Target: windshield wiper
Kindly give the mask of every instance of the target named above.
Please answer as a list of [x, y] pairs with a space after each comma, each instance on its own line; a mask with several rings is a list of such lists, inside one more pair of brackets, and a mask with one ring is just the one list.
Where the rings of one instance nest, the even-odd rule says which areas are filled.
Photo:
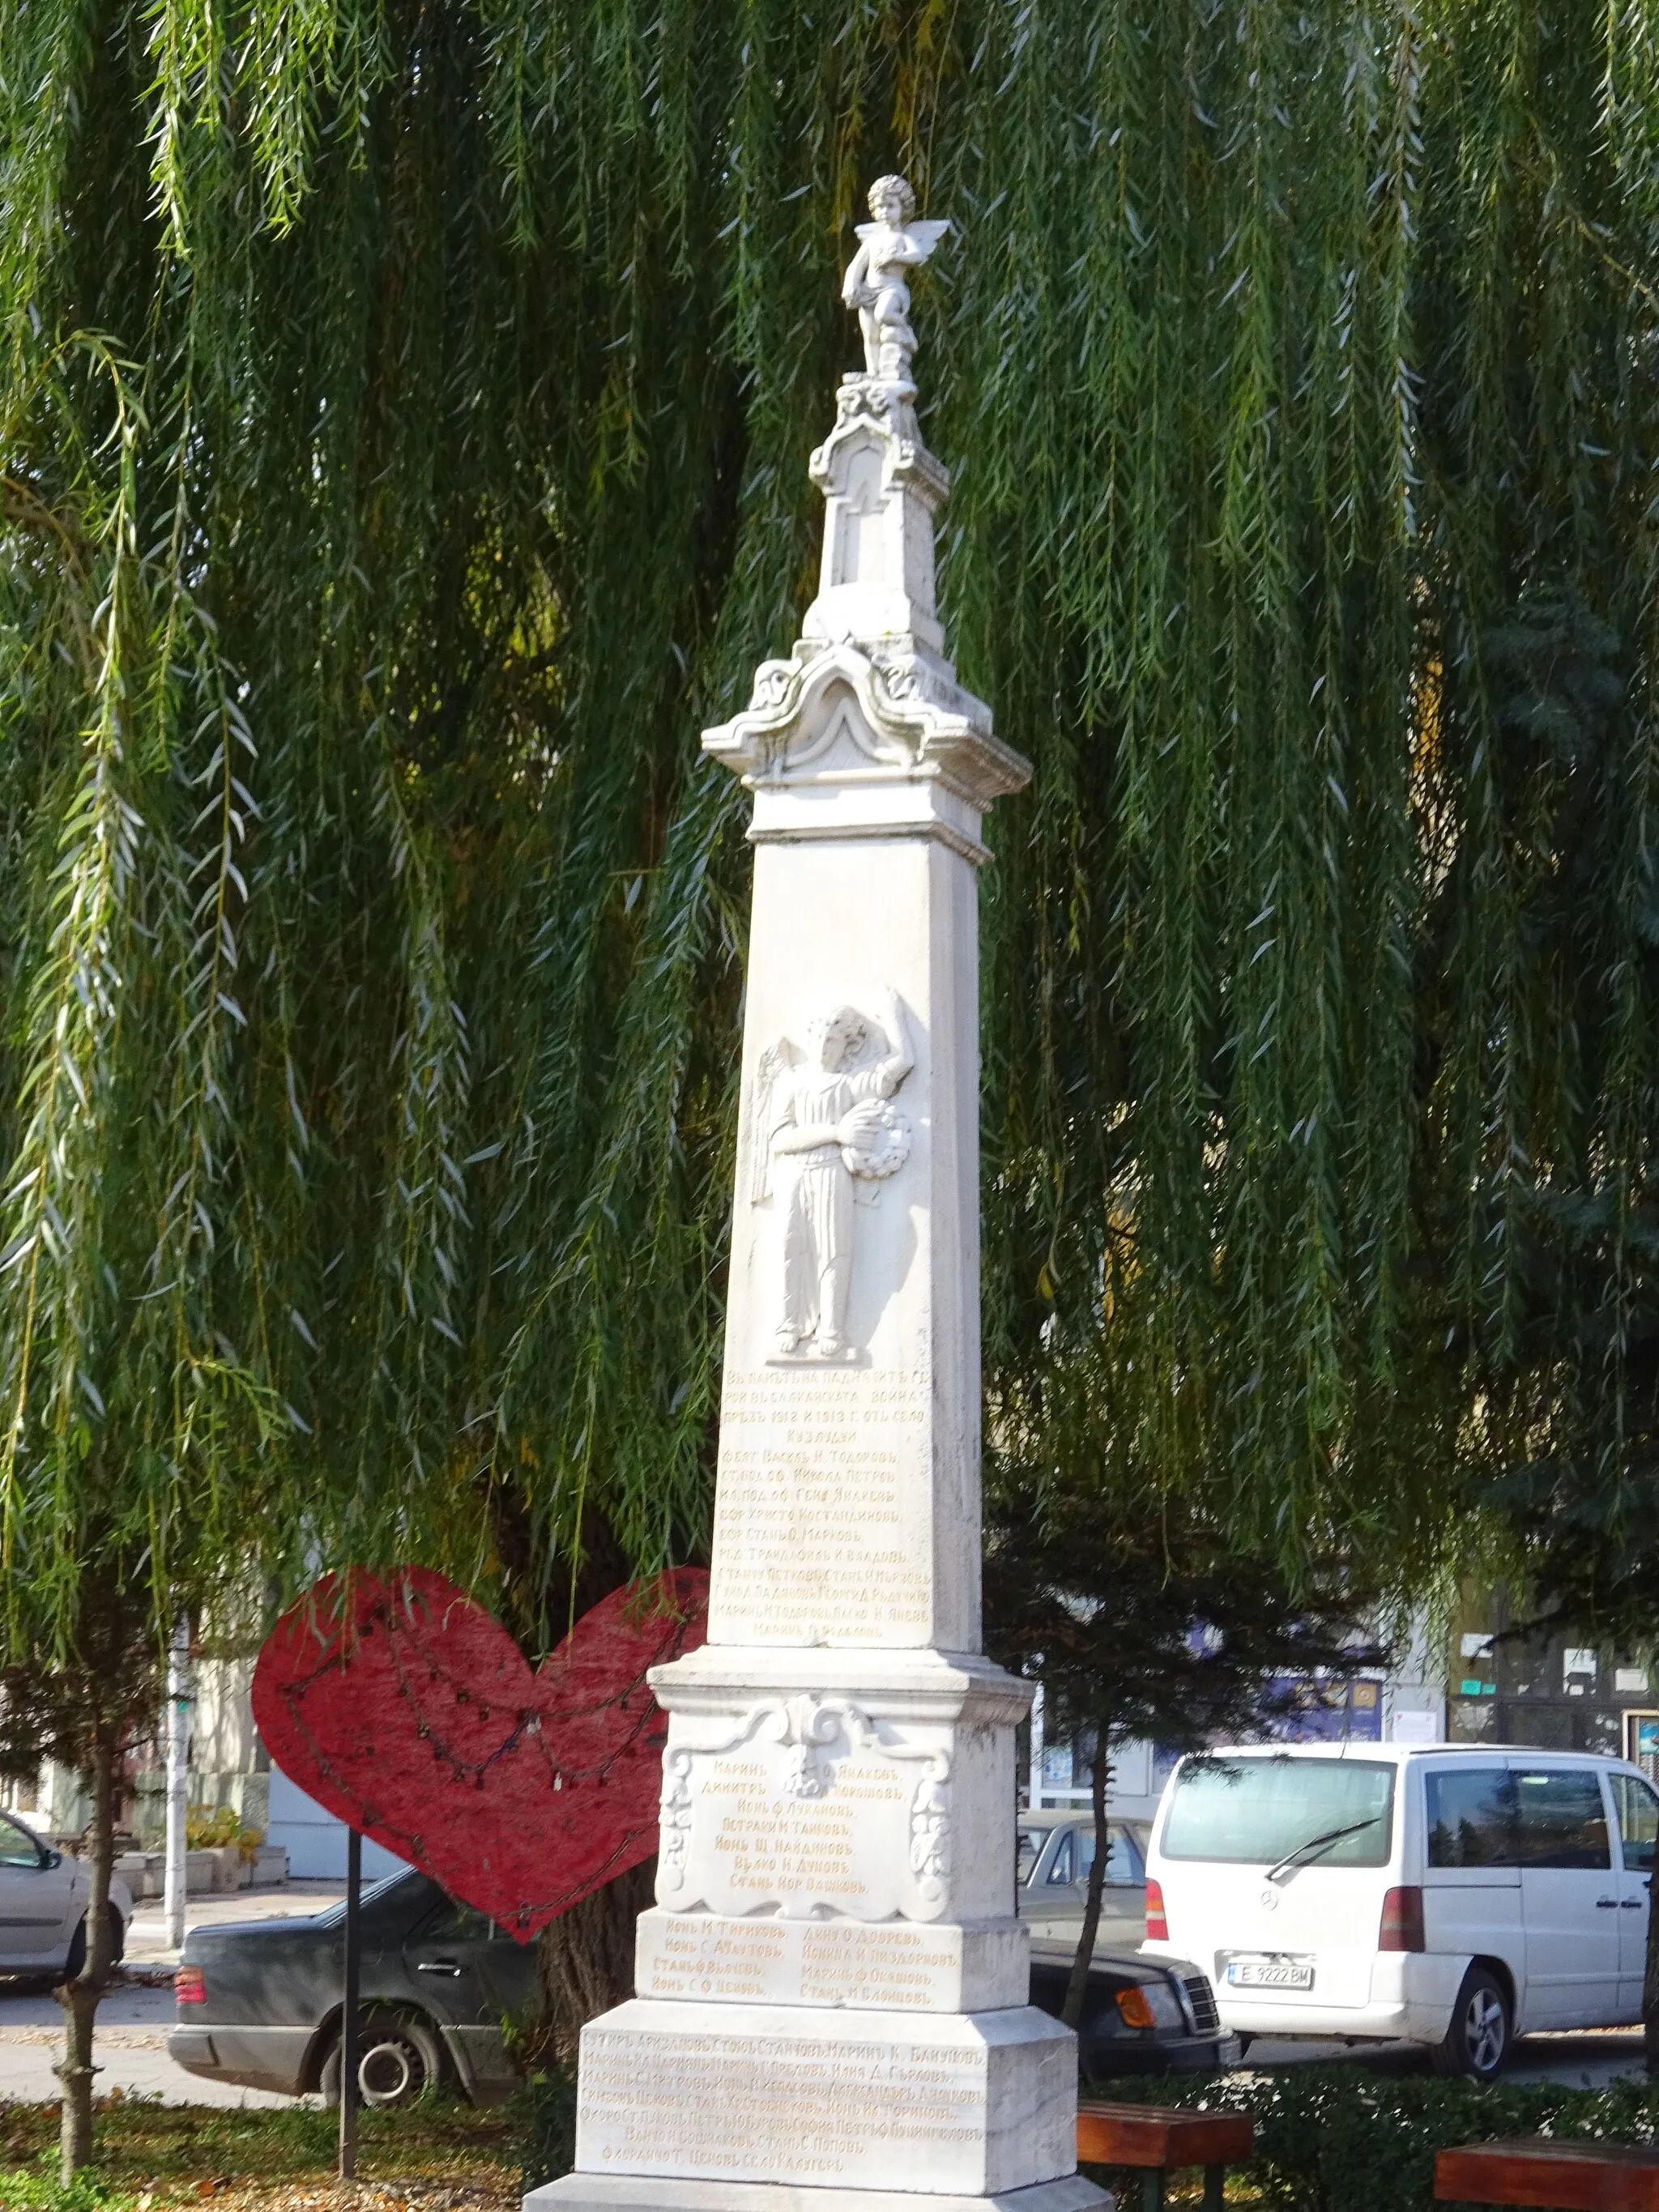
[[1268, 1870], [1266, 1879], [1276, 1882], [1282, 1873], [1304, 1861], [1305, 1854], [1321, 1852], [1340, 1840], [1376, 1824], [1382, 1816], [1374, 1816], [1340, 1826], [1310, 1839], [1296, 1847]]

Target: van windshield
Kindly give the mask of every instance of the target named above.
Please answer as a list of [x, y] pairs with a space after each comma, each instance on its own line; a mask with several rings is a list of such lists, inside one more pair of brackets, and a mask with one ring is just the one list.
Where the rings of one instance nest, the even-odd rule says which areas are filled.
[[1376, 1867], [1387, 1864], [1390, 1854], [1395, 1767], [1389, 1763], [1266, 1757], [1212, 1759], [1182, 1765], [1165, 1820], [1160, 1849], [1167, 1859], [1212, 1861], [1275, 1867], [1283, 1861], [1329, 1866]]

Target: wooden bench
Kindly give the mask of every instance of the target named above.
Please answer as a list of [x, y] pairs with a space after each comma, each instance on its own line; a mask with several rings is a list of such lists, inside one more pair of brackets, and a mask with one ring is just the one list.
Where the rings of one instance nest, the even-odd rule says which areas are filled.
[[1204, 2212], [1222, 2212], [1226, 2165], [1249, 2160], [1254, 2148], [1254, 2121], [1249, 2114], [1197, 2112], [1139, 2105], [1086, 2101], [1078, 2107], [1077, 2154], [1080, 2162], [1144, 2169], [1143, 2212], [1162, 2212], [1169, 2170], [1199, 2166], [1205, 2169]]
[[1659, 2212], [1659, 2149], [1606, 2144], [1601, 2142], [1521, 2138], [1441, 2150], [1436, 2159], [1435, 2194], [1437, 2199], [1480, 2204], [1547, 2208], [1547, 2212]]

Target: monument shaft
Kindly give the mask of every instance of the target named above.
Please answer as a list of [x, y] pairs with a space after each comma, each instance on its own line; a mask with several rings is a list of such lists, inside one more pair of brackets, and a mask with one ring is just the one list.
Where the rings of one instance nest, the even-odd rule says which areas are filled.
[[540, 2207], [868, 2208], [903, 2200], [1077, 2212], [1109, 2201], [1074, 2173], [1076, 2048], [1071, 2033], [1028, 2006], [1026, 1937], [1013, 1914], [1014, 1732], [1030, 1692], [980, 1656], [977, 872], [983, 811], [1030, 774], [946, 660], [933, 599], [933, 520], [949, 484], [916, 428], [906, 270], [927, 258], [945, 226], [913, 222], [907, 187], [882, 179], [845, 290], [865, 326], [867, 371], [842, 381], [834, 429], [811, 464], [827, 501], [821, 586], [790, 659], [762, 664], [749, 708], [703, 739], [754, 793], [755, 874], [708, 1645], [652, 1675], [669, 1717], [656, 1904], [639, 1923], [635, 1997], [583, 2032], [575, 2172], [526, 2201]]

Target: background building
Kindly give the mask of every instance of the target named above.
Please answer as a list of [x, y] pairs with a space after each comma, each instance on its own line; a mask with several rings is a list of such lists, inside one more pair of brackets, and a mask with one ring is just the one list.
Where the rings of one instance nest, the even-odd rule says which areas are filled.
[[[1425, 1617], [1413, 1622], [1401, 1661], [1394, 1669], [1365, 1671], [1346, 1679], [1273, 1677], [1264, 1686], [1262, 1723], [1247, 1741], [1273, 1741], [1436, 1743], [1448, 1739], [1447, 1679], [1439, 1640]], [[1088, 1756], [1067, 1742], [1049, 1741], [1044, 1733], [1040, 1695], [1032, 1720], [1030, 1762], [1022, 1794], [1023, 1803], [1034, 1810], [1088, 1804], [1090, 1797]], [[1109, 1808], [1126, 1818], [1151, 1820], [1178, 1753], [1159, 1745], [1132, 1740], [1116, 1747], [1108, 1796]]]

